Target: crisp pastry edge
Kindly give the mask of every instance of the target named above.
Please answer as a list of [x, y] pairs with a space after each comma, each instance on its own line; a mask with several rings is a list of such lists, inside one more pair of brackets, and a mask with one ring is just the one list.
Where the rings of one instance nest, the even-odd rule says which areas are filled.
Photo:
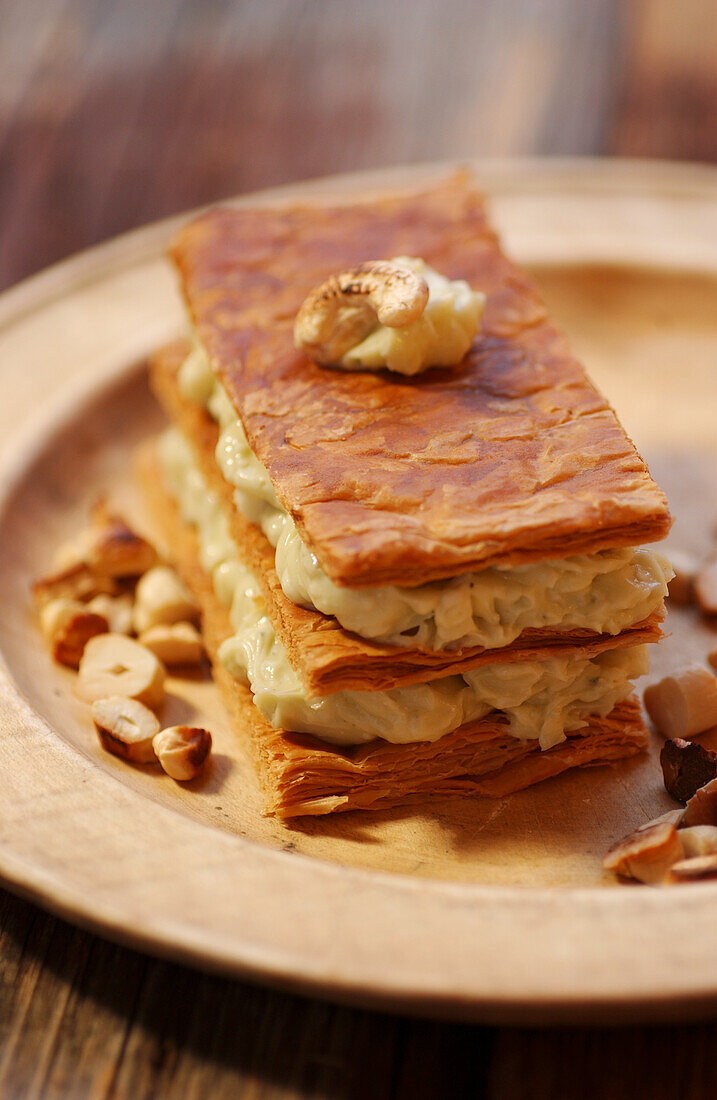
[[205, 642], [212, 664], [213, 676], [240, 736], [248, 734], [268, 812], [286, 818], [362, 809], [380, 809], [456, 794], [501, 798], [575, 766], [599, 765], [633, 756], [647, 748], [648, 736], [635, 695], [621, 703], [604, 719], [594, 717], [589, 725], [552, 749], [542, 752], [537, 743], [521, 742], [510, 735], [503, 721], [488, 718], [469, 724], [437, 741], [398, 745], [373, 743], [351, 750], [338, 750], [312, 737], [272, 729], [255, 707], [249, 690], [230, 676], [217, 659], [218, 646], [230, 630], [227, 613], [217, 600], [208, 577], [199, 564], [197, 537], [182, 519], [171, 497], [162, 489], [162, 477], [153, 441], [138, 450], [136, 467], [154, 522], [171, 550], [174, 563], [202, 607]]

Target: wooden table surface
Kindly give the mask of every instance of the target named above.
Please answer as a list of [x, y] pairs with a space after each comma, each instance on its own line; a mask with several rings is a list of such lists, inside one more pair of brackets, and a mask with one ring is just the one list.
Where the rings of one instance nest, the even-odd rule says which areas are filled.
[[[129, 228], [230, 194], [332, 172], [431, 159], [522, 154], [615, 154], [717, 161], [717, 2], [702, 0], [377, 0], [348, 5], [336, 0], [158, 0], [143, 4], [123, 0], [0, 0], [0, 287], [5, 287], [74, 251]], [[487, 1096], [493, 1098], [701, 1098], [716, 1094], [715, 1024], [645, 1028], [550, 1030], [494, 1028], [415, 1020], [336, 1006], [200, 974], [108, 944], [0, 890], [0, 1097], [258, 1097], [283, 1098]]]

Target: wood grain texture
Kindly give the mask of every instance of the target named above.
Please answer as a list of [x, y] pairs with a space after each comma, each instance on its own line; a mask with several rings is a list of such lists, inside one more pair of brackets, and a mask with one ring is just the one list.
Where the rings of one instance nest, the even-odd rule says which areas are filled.
[[240, 982], [206, 976], [171, 963], [159, 962], [89, 936], [5, 893], [0, 900], [3, 1014], [0, 1018], [0, 1095], [24, 1100], [87, 1097], [97, 1100], [154, 1100], [158, 1097], [182, 1100], [294, 1100], [300, 1098], [347, 1100], [432, 1100], [445, 1096], [522, 1100], [631, 1100], [642, 1096], [655, 1100], [706, 1100], [714, 1086], [715, 1024], [631, 1029], [493, 1029], [377, 1014], [276, 993]]
[[[717, 159], [714, 74], [716, 22], [712, 0], [538, 0], [490, 0], [481, 4], [427, 0], [391, 6], [372, 0], [353, 6], [296, 2], [161, 0], [140, 7], [130, 0], [0, 0], [0, 287], [126, 227], [250, 188], [335, 170], [434, 157], [526, 153], [597, 153]], [[194, 973], [108, 944], [2, 892], [0, 903], [0, 1093], [4, 1096], [418, 1097], [439, 1096], [634, 1098], [701, 1100], [715, 1092], [714, 1026], [537, 1032], [419, 1022], [340, 1008]], [[602, 366], [618, 375], [625, 285], [606, 270], [599, 301], [613, 312], [612, 334], [591, 345]], [[679, 347], [667, 326], [654, 331], [654, 363], [666, 377]], [[543, 276], [543, 292], [566, 304], [564, 324], [572, 324], [569, 302], [597, 285], [566, 285], [557, 271], [554, 286]], [[645, 287], [634, 308], [660, 316], [668, 290], [658, 279]], [[120, 358], [135, 354], [129, 334], [114, 332]], [[702, 439], [713, 429], [711, 410], [695, 409]], [[706, 344], [697, 334], [693, 350], [711, 370]], [[572, 331], [578, 347], [593, 336]], [[696, 283], [696, 300], [712, 291]], [[36, 393], [30, 363], [26, 383]]]

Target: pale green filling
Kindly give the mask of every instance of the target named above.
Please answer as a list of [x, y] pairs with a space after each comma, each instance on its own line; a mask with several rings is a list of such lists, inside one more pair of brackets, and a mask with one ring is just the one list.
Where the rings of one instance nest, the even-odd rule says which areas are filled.
[[662, 608], [672, 570], [663, 555], [648, 549], [618, 549], [514, 566], [495, 566], [447, 580], [409, 588], [394, 586], [352, 589], [333, 583], [302, 539], [290, 515], [280, 505], [266, 469], [255, 456], [229, 398], [214, 377], [203, 349], [198, 344], [180, 369], [180, 386], [184, 396], [206, 407], [221, 427], [215, 458], [225, 478], [235, 487], [235, 504], [245, 517], [259, 526], [275, 549], [276, 569], [283, 591], [294, 604], [334, 616], [345, 629], [366, 638], [397, 646], [423, 647], [435, 651], [481, 646], [492, 649], [507, 646], [527, 629], [569, 630], [578, 628], [615, 635]]
[[565, 733], [585, 725], [587, 715], [606, 715], [631, 691], [631, 680], [647, 671], [647, 652], [644, 646], [612, 651], [590, 660], [578, 657], [552, 659], [540, 662], [501, 663], [423, 684], [379, 692], [344, 691], [325, 697], [308, 699], [269, 618], [256, 580], [241, 562], [223, 511], [195, 465], [190, 446], [173, 428], [162, 437], [161, 456], [168, 487], [180, 506], [184, 519], [198, 530], [201, 564], [211, 576], [217, 597], [229, 608], [234, 634], [221, 646], [220, 659], [233, 675], [248, 681], [258, 708], [267, 721], [276, 728], [308, 733], [336, 744], [358, 744], [379, 738], [395, 743], [436, 740], [465, 723], [497, 710], [505, 714], [514, 737], [538, 740], [544, 750], [564, 739]]

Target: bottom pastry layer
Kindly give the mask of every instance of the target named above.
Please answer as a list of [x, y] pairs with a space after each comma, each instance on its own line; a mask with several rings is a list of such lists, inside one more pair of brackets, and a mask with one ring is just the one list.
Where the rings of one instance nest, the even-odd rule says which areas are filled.
[[521, 741], [510, 734], [506, 723], [497, 713], [467, 724], [435, 741], [396, 745], [380, 741], [340, 750], [311, 736], [277, 730], [270, 726], [255, 707], [250, 690], [231, 676], [216, 658], [220, 644], [232, 631], [226, 608], [218, 601], [209, 578], [199, 564], [197, 535], [182, 519], [170, 495], [165, 491], [154, 444], [143, 449], [139, 457], [139, 473], [155, 521], [170, 550], [175, 565], [197, 598], [202, 611], [205, 642], [212, 664], [214, 678], [234, 719], [238, 735], [250, 739], [268, 812], [284, 817], [321, 814], [358, 809], [386, 808], [430, 797], [458, 794], [502, 797], [573, 767], [603, 764], [634, 755], [647, 747], [647, 735], [638, 701], [634, 696], [618, 704], [606, 718], [596, 718], [558, 745], [543, 752], [537, 741]]

